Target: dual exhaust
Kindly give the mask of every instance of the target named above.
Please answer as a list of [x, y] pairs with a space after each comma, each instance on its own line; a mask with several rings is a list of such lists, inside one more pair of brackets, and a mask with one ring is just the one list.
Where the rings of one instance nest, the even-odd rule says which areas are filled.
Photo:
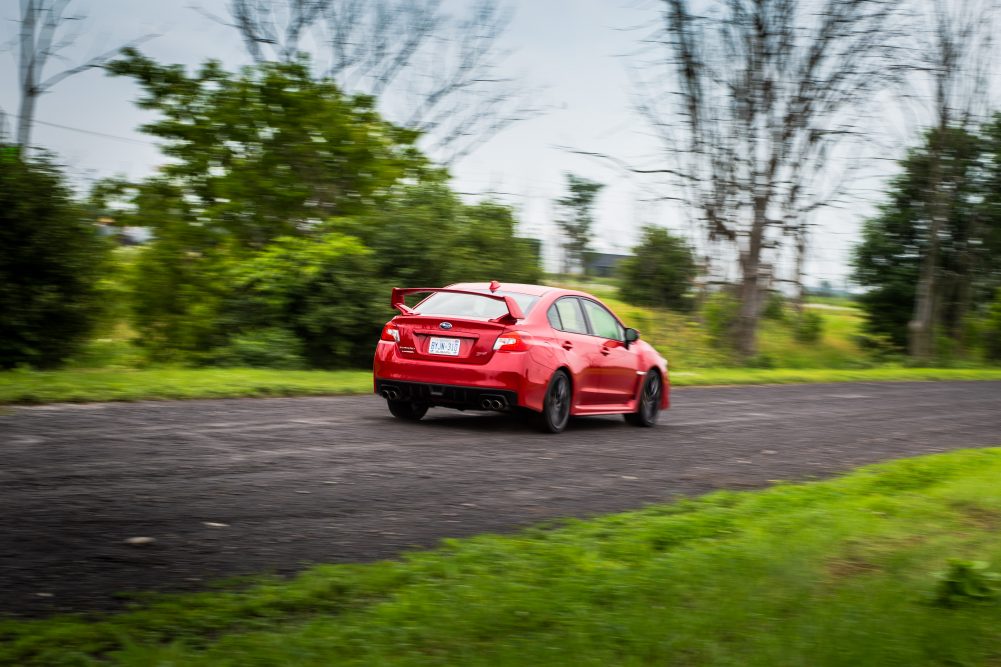
[[[508, 406], [508, 400], [502, 396], [490, 395], [484, 395], [479, 402], [479, 407], [484, 410], [491, 410], [498, 411], [505, 410]], [[403, 396], [399, 388], [391, 386], [387, 386], [380, 390], [381, 396], [388, 400], [400, 400]]]
[[508, 406], [506, 400], [500, 397], [484, 396], [480, 402], [480, 407], [485, 410], [502, 410]]

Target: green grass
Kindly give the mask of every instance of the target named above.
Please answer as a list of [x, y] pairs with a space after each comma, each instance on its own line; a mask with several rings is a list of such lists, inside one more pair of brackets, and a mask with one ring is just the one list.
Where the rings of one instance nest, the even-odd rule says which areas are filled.
[[736, 368], [700, 369], [672, 372], [670, 378], [672, 385], [677, 387], [696, 386], [846, 382], [950, 381], [1001, 381], [1001, 368], [962, 369], [958, 368], [917, 368], [888, 366], [875, 368], [845, 369], [803, 368], [799, 369], [758, 369]]
[[1001, 659], [1001, 604], [997, 598], [979, 602], [961, 595], [948, 606], [936, 602], [950, 558], [984, 562], [988, 574], [1001, 568], [1001, 448], [948, 453], [872, 466], [835, 480], [774, 487], [756, 492], [720, 492], [696, 499], [506, 536], [488, 536], [446, 541], [441, 548], [378, 564], [318, 566], [289, 581], [268, 580], [238, 589], [160, 598], [122, 614], [93, 618], [59, 617], [38, 621], [0, 621], [0, 663], [15, 665], [492, 665], [617, 665], [850, 666], [997, 665]]
[[[89, 402], [334, 395], [367, 393], [372, 390], [372, 371], [289, 371], [262, 369], [216, 369], [154, 368], [150, 369], [70, 369], [55, 371], [37, 371], [23, 370], [0, 372], [0, 404], [39, 404], [61, 402]], [[724, 368], [671, 371], [671, 383], [675, 387], [744, 384], [787, 384], [792, 383], [975, 380], [1001, 380], [1001, 369], [952, 369], [885, 367], [853, 370], [821, 369], [766, 369]]]
[[[879, 362], [857, 344], [864, 320], [863, 313], [848, 299], [811, 297], [808, 305], [823, 319], [823, 334], [820, 341], [809, 343], [799, 341], [794, 337], [791, 309], [787, 307], [786, 320], [780, 321], [761, 318], [759, 332], [759, 354], [755, 364], [767, 367], [790, 369], [821, 368], [852, 369], [878, 366]], [[562, 280], [556, 282], [561, 286], [584, 290], [595, 295], [611, 307], [626, 324], [640, 330], [643, 338], [661, 352], [676, 370], [688, 370], [741, 366], [740, 361], [733, 351], [713, 339], [695, 313], [685, 314], [668, 310], [631, 305], [619, 300], [615, 286]]]
[[200, 369], [170, 368], [146, 369], [70, 369], [54, 371], [17, 370], [0, 373], [0, 404], [32, 404], [57, 402], [132, 401], [140, 400], [324, 395], [367, 392], [372, 390], [372, 371], [293, 371], [239, 368], [235, 369], [204, 368]]

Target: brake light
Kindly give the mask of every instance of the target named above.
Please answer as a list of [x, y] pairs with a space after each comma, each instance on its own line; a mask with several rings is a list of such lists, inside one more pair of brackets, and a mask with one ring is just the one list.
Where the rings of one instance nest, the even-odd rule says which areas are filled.
[[515, 332], [507, 332], [498, 337], [495, 342], [493, 349], [495, 351], [526, 351], [528, 348], [527, 342], [528, 334], [521, 332], [513, 331]]
[[400, 337], [399, 330], [395, 326], [387, 324], [382, 331], [381, 340], [385, 341], [389, 341], [399, 343]]

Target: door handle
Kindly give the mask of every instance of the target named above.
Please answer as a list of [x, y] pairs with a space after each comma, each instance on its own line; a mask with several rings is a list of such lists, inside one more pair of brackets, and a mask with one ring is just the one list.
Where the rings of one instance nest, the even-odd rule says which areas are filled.
[[605, 356], [607, 356], [611, 353], [609, 348], [604, 346], [601, 349], [601, 354]]
[[573, 346], [572, 342], [568, 341], [564, 341], [561, 346], [566, 350], [570, 350], [574, 347]]

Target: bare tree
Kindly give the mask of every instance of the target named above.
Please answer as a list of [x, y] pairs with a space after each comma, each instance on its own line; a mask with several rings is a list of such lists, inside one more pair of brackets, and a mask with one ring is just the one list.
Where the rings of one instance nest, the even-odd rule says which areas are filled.
[[255, 62], [295, 59], [300, 52], [310, 52], [319, 64], [319, 74], [333, 78], [345, 91], [376, 96], [384, 114], [394, 122], [422, 133], [426, 150], [447, 165], [456, 162], [513, 123], [537, 113], [539, 108], [519, 87], [517, 81], [500, 73], [507, 54], [499, 44], [510, 20], [510, 12], [493, 0], [475, 0], [461, 18], [442, 11], [442, 0], [230, 0], [230, 24], [240, 32], [248, 52]]
[[670, 177], [678, 195], [699, 218], [708, 245], [723, 245], [738, 262], [740, 310], [735, 335], [737, 350], [746, 357], [757, 350], [756, 334], [768, 256], [791, 237], [804, 251], [809, 215], [844, 194], [844, 182], [830, 166], [845, 140], [861, 133], [866, 105], [873, 102], [896, 76], [894, 18], [903, 0], [712, 0], [697, 14], [689, 0], [660, 0], [661, 14], [651, 42], [653, 58], [640, 70], [639, 108], [662, 143], [669, 164], [659, 171]]
[[944, 167], [948, 129], [955, 128], [967, 130], [983, 118], [988, 105], [990, 66], [993, 61], [993, 18], [998, 8], [997, 0], [965, 0], [955, 3], [938, 0], [923, 0], [927, 34], [917, 51], [918, 63], [917, 72], [930, 83], [931, 118], [932, 131], [929, 144], [928, 231], [928, 249], [922, 258], [916, 293], [914, 313], [909, 325], [909, 353], [918, 360], [929, 360], [934, 353], [935, 323], [939, 284], [940, 239], [944, 232], [959, 189], [950, 180], [957, 173]]
[[270, 61], [288, 62], [294, 60], [302, 47], [301, 42], [332, 4], [332, 0], [287, 0], [281, 3], [270, 0], [230, 0], [228, 8], [234, 27], [238, 29], [248, 52], [255, 63]]
[[101, 66], [117, 54], [123, 45], [46, 76], [45, 69], [50, 60], [66, 61], [63, 52], [75, 43], [80, 34], [69, 28], [74, 24], [78, 25], [85, 17], [79, 14], [68, 14], [67, 9], [73, 0], [21, 0], [20, 7], [21, 11], [17, 37], [17, 60], [20, 101], [17, 123], [16, 143], [24, 149], [28, 147], [38, 99], [61, 81], [87, 70]]

